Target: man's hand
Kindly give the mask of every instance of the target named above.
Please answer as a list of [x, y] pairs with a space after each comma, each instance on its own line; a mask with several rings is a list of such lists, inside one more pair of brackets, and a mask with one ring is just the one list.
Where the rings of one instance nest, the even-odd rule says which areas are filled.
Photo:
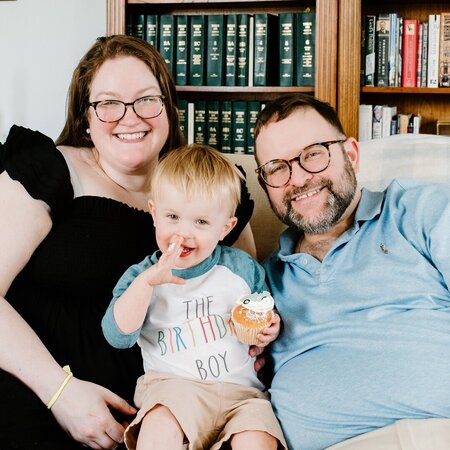
[[107, 389], [93, 383], [83, 381], [72, 377], [51, 410], [59, 424], [73, 439], [90, 448], [100, 450], [110, 450], [114, 449], [123, 442], [124, 426], [116, 421], [110, 411], [110, 407], [124, 414], [131, 415], [136, 414], [136, 409], [131, 406], [123, 399]]

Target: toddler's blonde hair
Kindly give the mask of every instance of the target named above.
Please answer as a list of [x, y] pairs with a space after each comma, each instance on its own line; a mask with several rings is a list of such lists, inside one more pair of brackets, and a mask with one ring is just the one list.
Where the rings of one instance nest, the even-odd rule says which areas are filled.
[[153, 174], [151, 184], [151, 200], [156, 200], [164, 188], [164, 182], [170, 184], [183, 193], [190, 199], [198, 197], [203, 198], [210, 198], [229, 208], [230, 216], [233, 216], [240, 201], [241, 191], [241, 180], [235, 168], [225, 156], [210, 146], [198, 144], [190, 144], [170, 151], [161, 158]]

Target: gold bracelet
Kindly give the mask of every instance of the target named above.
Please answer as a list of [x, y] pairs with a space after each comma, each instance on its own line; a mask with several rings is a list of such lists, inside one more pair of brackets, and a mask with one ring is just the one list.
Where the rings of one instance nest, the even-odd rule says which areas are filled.
[[63, 369], [67, 374], [66, 378], [64, 380], [59, 388], [50, 400], [46, 405], [48, 409], [51, 409], [67, 384], [70, 379], [73, 375], [69, 366], [67, 365], [63, 367]]

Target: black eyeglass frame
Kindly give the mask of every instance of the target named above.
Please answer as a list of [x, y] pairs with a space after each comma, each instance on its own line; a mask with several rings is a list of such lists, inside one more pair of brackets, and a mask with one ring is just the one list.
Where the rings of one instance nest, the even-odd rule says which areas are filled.
[[[92, 102], [88, 104], [91, 107], [93, 107], [96, 115], [99, 120], [104, 123], [111, 123], [118, 122], [123, 119], [127, 111], [127, 106], [132, 106], [134, 112], [139, 118], [144, 119], [151, 119], [157, 117], [162, 113], [164, 105], [165, 96], [161, 94], [162, 95], [150, 95], [141, 97], [137, 99], [132, 102], [124, 102], [119, 100], [115, 100], [109, 99]], [[109, 101], [124, 104], [124, 110], [123, 114], [119, 119], [112, 121], [108, 121], [102, 120], [99, 116], [97, 112], [97, 106], [101, 103]], [[147, 98], [158, 98], [160, 101], [160, 110], [158, 114], [148, 117], [144, 117], [138, 114], [135, 109], [135, 103]]]
[[[329, 166], [331, 160], [331, 156], [329, 147], [334, 144], [339, 143], [344, 143], [347, 139], [348, 138], [336, 140], [314, 143], [306, 147], [295, 157], [289, 160], [277, 159], [271, 160], [255, 169], [255, 172], [265, 184], [273, 188], [280, 188], [286, 186], [289, 182], [292, 176], [292, 163], [296, 161], [302, 169], [309, 173], [315, 174], [320, 173], [326, 170]], [[328, 152], [328, 162], [326, 166], [322, 169], [317, 171], [312, 171], [305, 168], [302, 164], [300, 159], [303, 152], [317, 145], [320, 145], [326, 148]], [[262, 168], [268, 164], [282, 162], [287, 164], [289, 168], [289, 177], [287, 181], [282, 185], [278, 186], [274, 186], [268, 183], [262, 174], [266, 172]]]

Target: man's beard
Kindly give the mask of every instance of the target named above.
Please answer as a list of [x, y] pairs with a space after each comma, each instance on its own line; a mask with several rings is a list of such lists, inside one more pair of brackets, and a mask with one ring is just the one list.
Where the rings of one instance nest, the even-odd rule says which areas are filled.
[[[356, 177], [350, 162], [347, 158], [344, 168], [344, 172], [340, 181], [340, 186], [336, 187], [330, 179], [323, 178], [313, 185], [309, 185], [302, 188], [295, 188], [285, 194], [283, 201], [284, 211], [273, 208], [279, 219], [288, 226], [295, 227], [301, 231], [308, 234], [319, 234], [328, 230], [339, 221], [351, 203], [355, 196], [357, 184]], [[291, 199], [296, 196], [315, 188], [315, 187], [328, 189], [329, 194], [323, 211], [319, 213], [316, 217], [309, 219], [301, 215], [293, 208]]]

